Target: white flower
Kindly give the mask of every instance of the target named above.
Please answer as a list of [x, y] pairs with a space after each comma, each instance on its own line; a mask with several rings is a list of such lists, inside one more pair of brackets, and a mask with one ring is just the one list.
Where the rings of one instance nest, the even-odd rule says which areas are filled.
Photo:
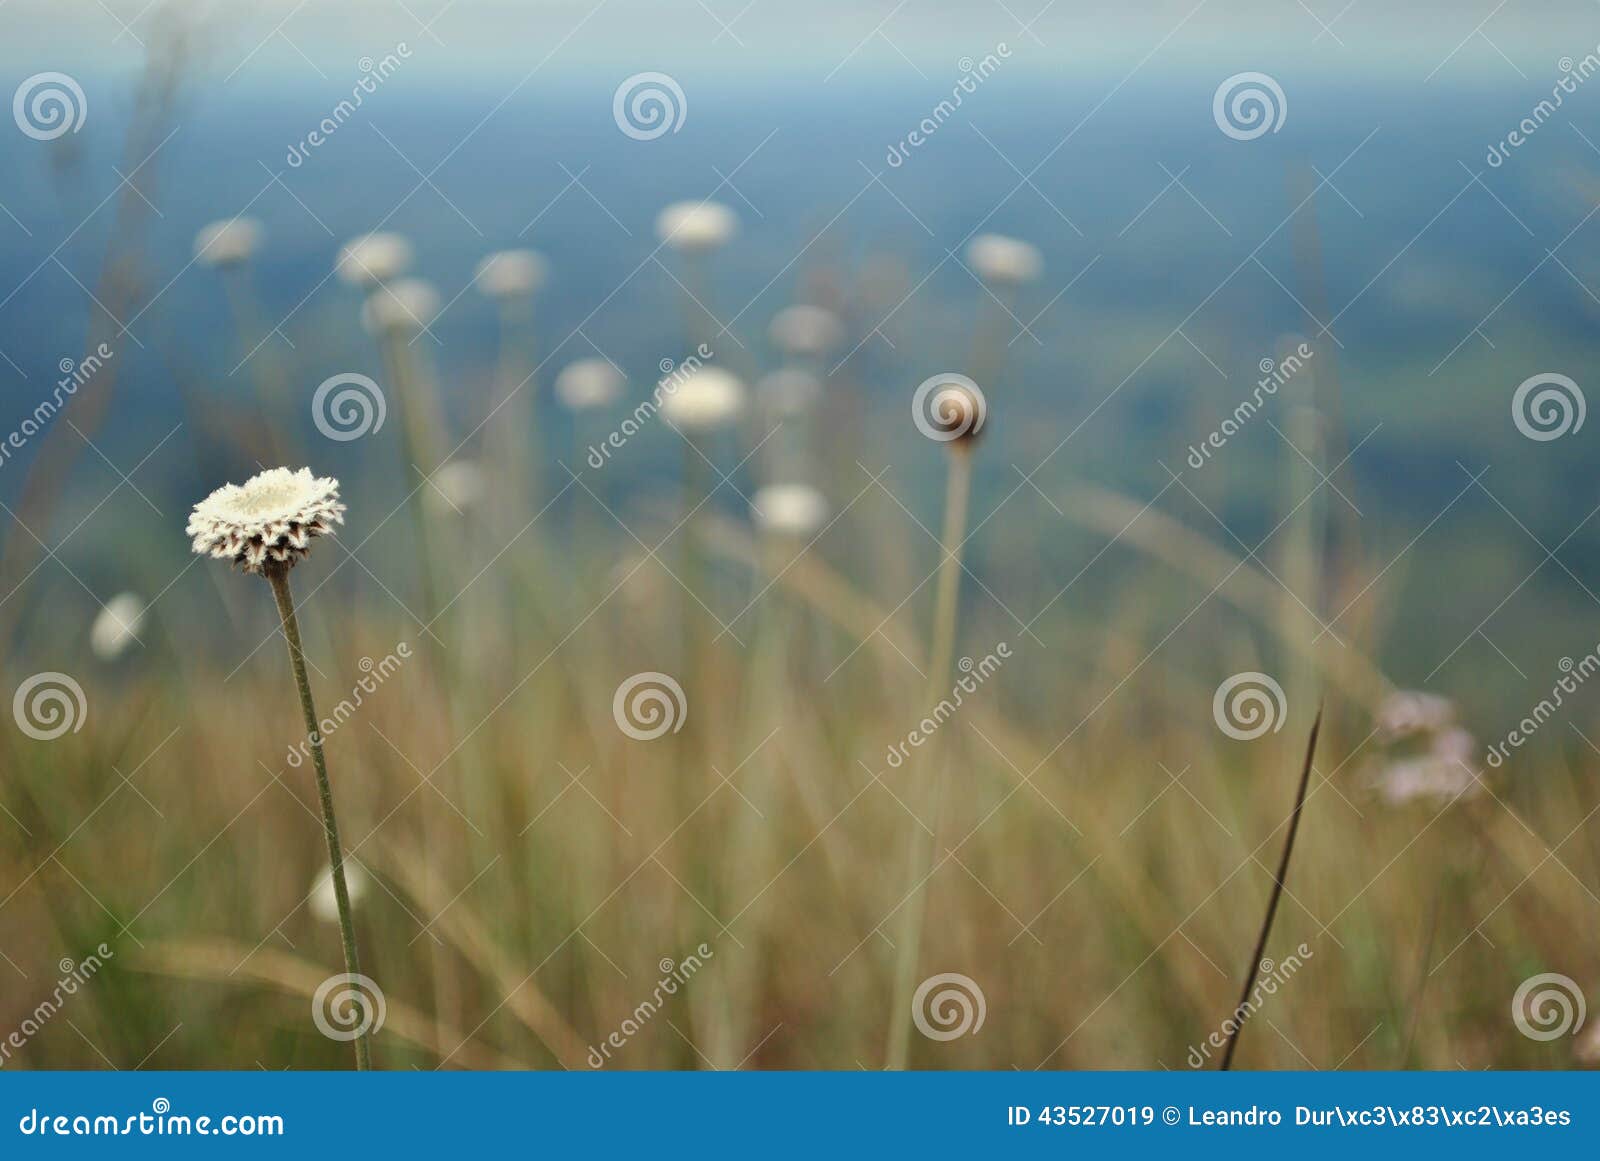
[[743, 409], [745, 390], [743, 383], [736, 376], [718, 367], [711, 366], [698, 368], [676, 383], [671, 379], [663, 380], [661, 386], [663, 397], [660, 407], [661, 414], [674, 426], [690, 429], [708, 429], [724, 424], [736, 418]]
[[1455, 719], [1455, 707], [1450, 700], [1439, 695], [1418, 691], [1394, 691], [1385, 698], [1378, 710], [1375, 721], [1383, 741], [1390, 742], [1425, 733], [1436, 733], [1448, 727]]
[[793, 357], [822, 355], [839, 344], [844, 334], [843, 324], [833, 312], [815, 305], [800, 304], [785, 308], [775, 315], [769, 327], [769, 333], [774, 343], [785, 353]]
[[260, 223], [255, 218], [239, 217], [210, 223], [198, 231], [194, 240], [195, 259], [202, 264], [221, 267], [245, 261], [251, 257], [261, 240], [262, 230]]
[[121, 655], [131, 643], [136, 641], [143, 622], [146, 607], [141, 598], [129, 591], [113, 596], [104, 606], [93, 622], [90, 633], [91, 650], [102, 660], [110, 661]]
[[[326, 865], [313, 882], [308, 898], [308, 907], [313, 917], [322, 922], [335, 923], [339, 918], [331, 867]], [[346, 886], [352, 910], [367, 894], [369, 879], [359, 865], [347, 859], [344, 863]]]
[[972, 239], [967, 248], [967, 260], [979, 277], [988, 282], [999, 285], [1018, 285], [1036, 280], [1042, 271], [1042, 256], [1036, 247], [1024, 241], [996, 234], [984, 234]]
[[822, 526], [828, 515], [829, 505], [822, 493], [815, 488], [805, 484], [778, 484], [765, 486], [757, 490], [752, 499], [752, 515], [758, 526], [769, 532], [800, 537], [808, 536]]
[[308, 555], [312, 538], [333, 534], [335, 524], [342, 523], [345, 507], [339, 501], [338, 480], [314, 476], [308, 467], [294, 471], [280, 467], [261, 472], [242, 485], [224, 485], [195, 506], [186, 527], [195, 553], [231, 561], [249, 572], [260, 573], [269, 561], [291, 566]]
[[474, 276], [476, 285], [480, 292], [491, 298], [502, 299], [532, 294], [540, 288], [546, 277], [547, 265], [542, 256], [529, 249], [514, 249], [491, 253], [478, 264]]
[[575, 411], [610, 405], [619, 397], [626, 381], [621, 372], [607, 359], [600, 357], [579, 359], [567, 365], [556, 378], [554, 388], [556, 395], [565, 406]]
[[483, 469], [473, 460], [458, 459], [448, 461], [435, 470], [431, 478], [431, 486], [427, 494], [428, 499], [437, 505], [457, 511], [464, 511], [474, 506], [486, 494], [488, 482]]
[[764, 376], [757, 384], [757, 390], [766, 408], [778, 416], [790, 418], [803, 414], [815, 404], [823, 391], [823, 383], [815, 374], [796, 368], [785, 368]]
[[361, 235], [347, 242], [339, 253], [336, 263], [336, 272], [342, 281], [367, 288], [396, 277], [409, 268], [412, 260], [412, 247], [405, 238], [397, 234], [380, 232]]
[[440, 310], [440, 297], [432, 285], [422, 279], [406, 278], [375, 288], [364, 303], [361, 318], [363, 327], [373, 334], [379, 334], [389, 331], [419, 331], [430, 325]]
[[670, 205], [660, 212], [656, 221], [656, 232], [662, 242], [682, 251], [700, 252], [712, 250], [726, 243], [737, 230], [737, 219], [733, 211], [724, 204], [708, 201], [685, 201]]

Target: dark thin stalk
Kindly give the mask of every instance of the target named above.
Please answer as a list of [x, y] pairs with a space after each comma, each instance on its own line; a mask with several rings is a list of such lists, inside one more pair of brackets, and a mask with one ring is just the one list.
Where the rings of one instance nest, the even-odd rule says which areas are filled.
[[1262, 926], [1253, 951], [1240, 999], [1233, 1012], [1232, 1027], [1219, 1067], [1221, 1071], [1229, 1071], [1244, 1021], [1242, 1016], [1259, 974], [1261, 961], [1264, 954], [1279, 903], [1284, 892], [1287, 873], [1295, 843], [1307, 793], [1323, 711], [1320, 704], [1311, 729], [1288, 832], [1274, 879], [1274, 884]]

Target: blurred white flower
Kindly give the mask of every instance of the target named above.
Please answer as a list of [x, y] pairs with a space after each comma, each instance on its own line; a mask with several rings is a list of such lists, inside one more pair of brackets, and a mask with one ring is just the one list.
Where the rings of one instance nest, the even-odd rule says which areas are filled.
[[784, 308], [775, 315], [769, 327], [769, 334], [778, 348], [791, 357], [818, 356], [838, 346], [844, 335], [843, 324], [833, 312], [815, 305], [800, 304]]
[[687, 429], [708, 429], [730, 422], [741, 413], [744, 403], [745, 389], [742, 380], [715, 365], [696, 369], [676, 384], [670, 378], [662, 382], [661, 414], [675, 426]]
[[823, 383], [816, 375], [798, 368], [785, 368], [762, 377], [757, 384], [757, 392], [767, 410], [780, 417], [790, 418], [803, 414], [817, 402], [823, 390]]
[[194, 237], [194, 253], [196, 261], [204, 265], [222, 267], [245, 261], [251, 257], [260, 243], [263, 231], [259, 221], [248, 216], [212, 222], [199, 230]]
[[477, 289], [487, 297], [499, 299], [529, 295], [537, 291], [546, 279], [547, 265], [542, 256], [532, 250], [514, 249], [491, 253], [478, 264], [474, 276]]
[[554, 388], [557, 398], [568, 408], [575, 411], [606, 406], [612, 403], [620, 396], [626, 381], [621, 372], [608, 360], [602, 357], [591, 357], [577, 360], [567, 365], [556, 378]]
[[1425, 733], [1436, 733], [1448, 727], [1455, 719], [1455, 707], [1449, 699], [1434, 694], [1418, 691], [1394, 691], [1385, 698], [1377, 711], [1376, 724], [1383, 741], [1390, 742]]
[[[331, 867], [326, 865], [313, 882], [307, 902], [310, 912], [317, 920], [329, 923], [336, 923], [339, 917]], [[369, 879], [361, 867], [347, 858], [344, 867], [347, 891], [352, 909], [356, 907], [368, 892]]]
[[419, 331], [430, 325], [440, 310], [440, 296], [431, 284], [419, 278], [406, 278], [384, 285], [377, 286], [368, 297], [362, 308], [361, 323], [370, 333], [379, 334], [389, 331]]
[[967, 260], [979, 277], [992, 284], [1011, 286], [1033, 281], [1039, 277], [1043, 264], [1042, 257], [1038, 249], [1027, 242], [996, 234], [984, 234], [972, 239], [967, 248]]
[[710, 251], [726, 243], [737, 230], [737, 217], [730, 208], [720, 203], [705, 201], [685, 201], [670, 205], [660, 212], [656, 221], [656, 232], [662, 242], [682, 251], [697, 252]]
[[346, 283], [369, 288], [398, 276], [410, 267], [413, 252], [410, 243], [399, 234], [379, 232], [362, 235], [349, 241], [341, 248], [336, 263], [336, 274]]
[[90, 633], [91, 650], [102, 660], [113, 660], [122, 654], [130, 644], [135, 642], [144, 619], [146, 606], [141, 598], [129, 591], [113, 596], [104, 606], [93, 622]]
[[807, 537], [821, 527], [829, 513], [829, 503], [820, 491], [806, 484], [776, 484], [759, 488], [752, 498], [752, 515], [756, 524], [765, 531], [778, 534]]
[[466, 459], [454, 459], [442, 464], [431, 476], [431, 485], [426, 494], [428, 501], [438, 507], [463, 512], [477, 504], [487, 492], [488, 478], [477, 462]]

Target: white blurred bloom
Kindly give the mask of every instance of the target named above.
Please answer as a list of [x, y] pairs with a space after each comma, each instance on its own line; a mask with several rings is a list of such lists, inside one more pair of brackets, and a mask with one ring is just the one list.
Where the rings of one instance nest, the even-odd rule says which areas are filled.
[[431, 485], [426, 494], [429, 501], [439, 507], [461, 512], [471, 508], [481, 500], [487, 491], [488, 480], [484, 471], [474, 460], [456, 459], [442, 464], [431, 476]]
[[1385, 698], [1377, 711], [1376, 722], [1380, 735], [1384, 741], [1393, 741], [1425, 733], [1436, 733], [1448, 727], [1455, 719], [1455, 707], [1450, 700], [1441, 696], [1419, 691], [1394, 691]]
[[90, 633], [91, 650], [102, 660], [113, 660], [122, 654], [136, 640], [144, 619], [146, 606], [141, 598], [129, 591], [111, 597], [94, 620]]
[[823, 389], [823, 383], [815, 374], [796, 368], [785, 368], [764, 376], [757, 384], [757, 391], [767, 409], [778, 416], [789, 418], [805, 413], [818, 401]]
[[800, 304], [784, 308], [775, 315], [769, 327], [769, 334], [779, 349], [791, 356], [816, 356], [831, 350], [842, 341], [844, 333], [843, 324], [833, 312], [815, 305]]
[[660, 212], [656, 221], [657, 235], [663, 243], [684, 251], [709, 251], [726, 243], [737, 230], [737, 217], [730, 208], [720, 203], [705, 201], [685, 201], [670, 205]]
[[392, 233], [381, 232], [361, 235], [349, 241], [341, 248], [336, 263], [336, 272], [341, 280], [351, 284], [369, 288], [398, 276], [410, 267], [413, 252], [410, 243], [402, 236]]
[[263, 231], [258, 220], [246, 216], [212, 222], [199, 230], [194, 237], [194, 253], [196, 261], [204, 265], [222, 267], [245, 261], [251, 257], [260, 243]]
[[675, 426], [688, 429], [707, 429], [732, 421], [741, 413], [744, 403], [745, 389], [741, 380], [721, 368], [710, 366], [696, 369], [680, 381], [663, 380], [660, 413]]
[[575, 411], [606, 406], [612, 403], [620, 396], [626, 381], [621, 372], [607, 359], [600, 357], [578, 359], [564, 367], [555, 380], [554, 388], [557, 398], [568, 408]]
[[1018, 285], [1036, 280], [1042, 271], [1043, 261], [1039, 250], [1027, 242], [996, 234], [984, 234], [972, 239], [967, 248], [967, 260], [979, 277], [990, 283], [1000, 285]]
[[[326, 865], [313, 882], [307, 902], [310, 912], [317, 920], [329, 923], [336, 923], [339, 917], [331, 867]], [[369, 878], [359, 865], [348, 859], [344, 863], [346, 886], [352, 910], [358, 905], [368, 892]]]
[[758, 526], [768, 532], [796, 536], [808, 536], [821, 527], [829, 513], [829, 503], [820, 491], [806, 484], [778, 484], [761, 487], [752, 498], [752, 516]]
[[388, 331], [419, 331], [430, 325], [440, 310], [440, 296], [431, 283], [416, 278], [406, 278], [384, 285], [376, 286], [362, 307], [362, 324], [370, 333], [379, 334]]
[[478, 264], [474, 276], [476, 285], [480, 292], [491, 298], [508, 298], [531, 294], [538, 290], [545, 280], [547, 265], [542, 256], [532, 250], [513, 249], [491, 253]]

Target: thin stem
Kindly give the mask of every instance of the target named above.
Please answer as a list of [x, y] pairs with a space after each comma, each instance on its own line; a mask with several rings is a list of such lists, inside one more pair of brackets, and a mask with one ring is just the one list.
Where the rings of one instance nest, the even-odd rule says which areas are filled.
[[1247, 1012], [1246, 1006], [1255, 984], [1278, 906], [1285, 889], [1285, 882], [1307, 793], [1323, 712], [1320, 703], [1310, 734], [1289, 828], [1274, 880], [1267, 910], [1255, 946], [1240, 999], [1232, 1014], [1232, 1029], [1219, 1066], [1222, 1071], [1229, 1070]]
[[[289, 565], [269, 564], [265, 571], [279, 612], [310, 743], [338, 913], [346, 972], [353, 977], [360, 973], [351, 908], [330, 783], [294, 605], [289, 583]], [[359, 1070], [369, 1070], [371, 1066], [369, 1034], [364, 1028], [355, 1041], [356, 1064]]]

